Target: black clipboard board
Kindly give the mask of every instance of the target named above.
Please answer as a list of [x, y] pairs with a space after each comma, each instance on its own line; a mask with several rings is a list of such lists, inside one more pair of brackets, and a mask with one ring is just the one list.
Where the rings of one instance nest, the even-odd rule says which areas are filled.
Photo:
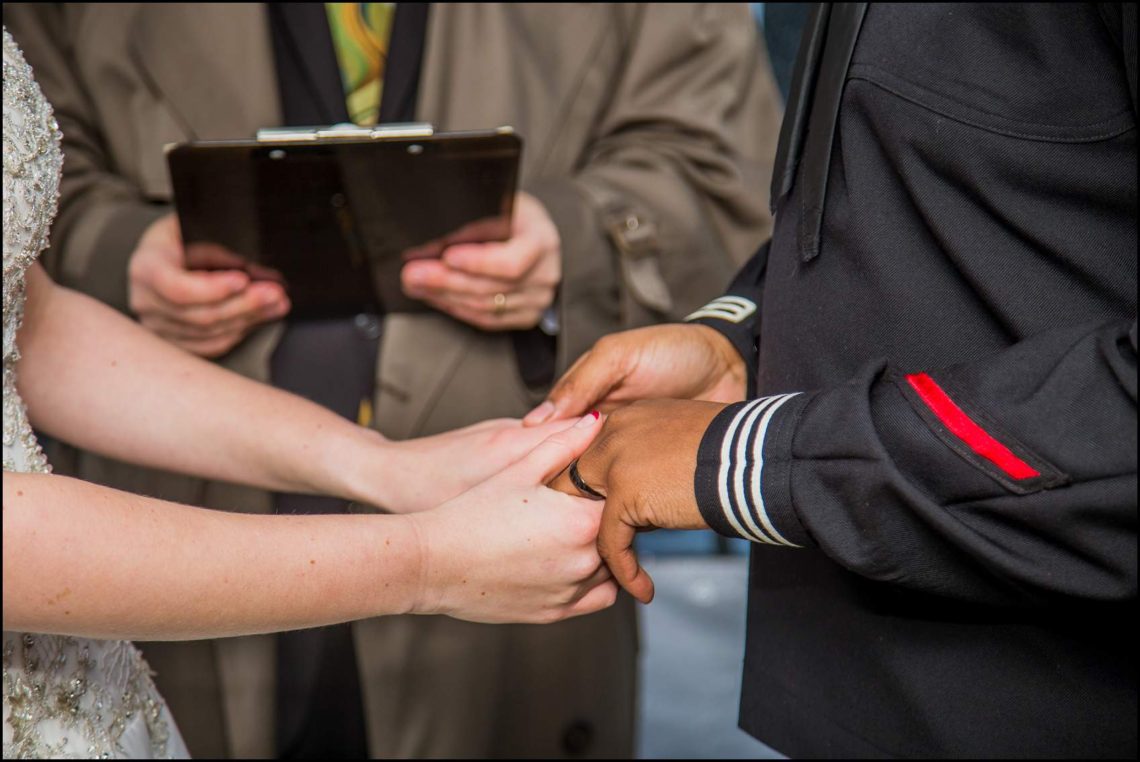
[[292, 302], [292, 316], [300, 318], [338, 317], [371, 311], [404, 312], [430, 309], [401, 293], [399, 273], [409, 258], [437, 257], [452, 243], [497, 241], [509, 239], [522, 141], [509, 127], [469, 132], [434, 133], [428, 125], [397, 125], [374, 128], [297, 128], [261, 131], [257, 140], [195, 142], [168, 147], [167, 158], [189, 269], [243, 269], [254, 279], [282, 282]]

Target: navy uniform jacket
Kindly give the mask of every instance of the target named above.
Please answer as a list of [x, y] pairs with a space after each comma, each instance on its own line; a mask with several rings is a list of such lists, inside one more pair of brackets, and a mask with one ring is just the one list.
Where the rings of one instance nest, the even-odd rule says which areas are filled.
[[791, 756], [1136, 756], [1137, 446], [1137, 249], [1136, 4], [837, 4], [812, 11], [782, 134], [773, 194], [777, 214], [773, 238], [741, 272], [727, 294], [690, 317], [724, 332], [755, 369], [753, 398], [719, 414], [702, 441], [695, 484], [702, 512], [715, 530], [752, 540], [747, 643], [740, 723], [747, 731]]

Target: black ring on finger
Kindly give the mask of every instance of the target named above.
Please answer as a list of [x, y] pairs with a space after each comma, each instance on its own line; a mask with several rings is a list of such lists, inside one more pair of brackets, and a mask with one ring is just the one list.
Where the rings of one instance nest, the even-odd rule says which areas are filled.
[[569, 475], [571, 480], [577, 489], [584, 494], [595, 499], [605, 500], [606, 496], [600, 493], [591, 487], [583, 480], [578, 471], [578, 461], [576, 458], [569, 467]]

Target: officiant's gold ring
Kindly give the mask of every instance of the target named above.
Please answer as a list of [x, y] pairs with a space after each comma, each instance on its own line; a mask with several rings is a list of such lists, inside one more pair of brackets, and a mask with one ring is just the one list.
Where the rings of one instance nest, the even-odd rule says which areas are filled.
[[507, 296], [501, 292], [495, 294], [493, 298], [493, 310], [495, 315], [500, 315], [504, 313], [506, 309]]

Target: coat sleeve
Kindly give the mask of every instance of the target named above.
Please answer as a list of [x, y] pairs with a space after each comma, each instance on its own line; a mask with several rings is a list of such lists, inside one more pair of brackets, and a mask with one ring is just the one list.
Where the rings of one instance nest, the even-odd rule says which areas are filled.
[[560, 231], [564, 255], [558, 359], [562, 368], [592, 345], [601, 335], [626, 328], [681, 318], [724, 287], [740, 264], [768, 234], [767, 188], [779, 125], [780, 98], [747, 5], [716, 4], [640, 5], [613, 6], [614, 32], [624, 39], [624, 56], [595, 126], [595, 136], [576, 172], [569, 176], [540, 179], [524, 189], [541, 199]]
[[127, 266], [138, 240], [149, 225], [172, 209], [169, 205], [148, 202], [141, 189], [114, 171], [104, 145], [96, 115], [75, 67], [68, 35], [68, 13], [83, 12], [67, 4], [41, 3], [15, 3], [5, 7], [4, 23], [19, 45], [53, 111], [62, 133], [64, 160], [58, 213], [53, 223], [50, 247], [42, 259], [49, 272], [61, 283], [91, 295], [124, 312], [128, 311]]
[[718, 532], [762, 543], [819, 550], [850, 570], [868, 578], [941, 595], [978, 602], [1036, 606], [1051, 600], [1120, 601], [1136, 598], [1137, 583], [1137, 322], [1133, 320], [1065, 327], [1040, 334], [983, 359], [951, 367], [900, 371], [885, 359], [870, 363], [846, 383], [832, 387], [757, 399], [727, 407], [707, 429], [700, 448], [695, 487], [703, 516]]

